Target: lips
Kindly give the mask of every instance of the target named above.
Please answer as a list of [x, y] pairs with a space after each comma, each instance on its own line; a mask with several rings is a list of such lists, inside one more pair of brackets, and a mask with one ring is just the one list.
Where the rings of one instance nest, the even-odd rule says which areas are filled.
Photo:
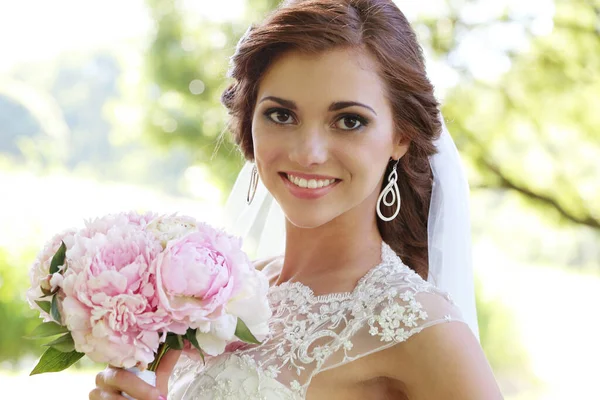
[[336, 178], [332, 176], [313, 174], [308, 174], [300, 172], [290, 171], [282, 171], [281, 174], [290, 175], [291, 175], [309, 180], [310, 179], [320, 180], [333, 179], [335, 180]]
[[299, 187], [304, 188], [315, 189], [319, 188], [326, 187], [336, 182], [335, 178], [331, 179], [325, 179], [305, 178], [301, 177], [291, 174], [286, 174], [287, 179], [294, 184]]
[[292, 195], [302, 199], [316, 199], [326, 195], [341, 181], [332, 177], [318, 175], [312, 175], [296, 173], [280, 173], [280, 177]]

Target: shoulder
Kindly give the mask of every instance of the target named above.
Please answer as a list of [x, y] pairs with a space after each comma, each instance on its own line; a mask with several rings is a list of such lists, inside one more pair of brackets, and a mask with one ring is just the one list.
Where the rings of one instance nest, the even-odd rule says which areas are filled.
[[461, 322], [451, 322], [446, 324], [440, 324], [428, 327], [404, 342], [381, 351], [376, 355], [378, 368], [377, 375], [403, 383], [410, 398], [419, 399], [441, 398], [448, 399], [501, 399], [502, 397], [491, 368], [476, 338], [468, 326]]
[[449, 295], [421, 278], [421, 277], [405, 266], [401, 268], [394, 268], [382, 272], [381, 277], [371, 288], [369, 310], [371, 314], [367, 321], [369, 334], [376, 339], [389, 345], [403, 342], [428, 327], [453, 321], [463, 321], [462, 314]]
[[377, 366], [374, 375], [402, 383], [411, 399], [428, 399], [433, 398], [456, 399], [498, 399], [502, 398], [490, 366], [477, 339], [467, 324], [463, 321], [462, 314], [449, 295], [423, 279], [407, 267], [394, 266], [382, 274], [380, 281], [385, 285], [374, 286], [377, 299], [372, 315], [367, 322], [371, 340], [377, 339], [379, 351], [373, 354], [369, 364]]
[[[366, 305], [372, 317], [367, 321], [371, 327], [371, 334], [382, 333], [395, 327], [397, 335], [388, 338], [390, 331], [382, 341], [402, 341], [421, 331], [424, 327], [439, 323], [455, 320], [462, 320], [462, 314], [449, 295], [428, 282], [399, 260], [384, 265], [376, 270], [365, 283], [365, 294], [362, 298]], [[382, 325], [386, 321], [390, 323]], [[378, 330], [377, 323], [380, 325]]]

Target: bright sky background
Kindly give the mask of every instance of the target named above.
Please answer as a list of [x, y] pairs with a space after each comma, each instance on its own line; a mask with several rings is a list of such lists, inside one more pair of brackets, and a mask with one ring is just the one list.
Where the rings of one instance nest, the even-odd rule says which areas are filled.
[[[81, 0], [19, 0], [15, 1], [1, 0], [0, 5], [0, 72], [19, 62], [44, 60], [64, 51], [74, 51], [91, 47], [108, 46], [121, 40], [146, 36], [153, 27], [144, 0], [105, 0], [101, 1]], [[185, 0], [183, 6], [192, 11], [199, 11], [212, 19], [223, 20], [229, 17], [234, 18], [242, 13], [244, 0], [227, 0], [211, 1]]]

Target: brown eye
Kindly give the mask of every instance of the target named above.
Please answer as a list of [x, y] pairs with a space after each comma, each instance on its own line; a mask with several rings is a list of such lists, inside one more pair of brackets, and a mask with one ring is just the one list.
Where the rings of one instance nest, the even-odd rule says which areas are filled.
[[367, 125], [367, 123], [364, 118], [358, 116], [348, 115], [350, 116], [345, 116], [339, 119], [335, 124], [338, 129], [347, 130], [355, 130]]
[[268, 111], [266, 115], [270, 119], [274, 122], [281, 124], [289, 124], [293, 122], [293, 118], [291, 114], [289, 112], [282, 110], [276, 110], [272, 111]]

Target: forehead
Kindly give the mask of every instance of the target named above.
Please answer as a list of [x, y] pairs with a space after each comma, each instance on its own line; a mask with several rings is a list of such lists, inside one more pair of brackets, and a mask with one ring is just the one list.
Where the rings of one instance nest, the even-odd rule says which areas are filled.
[[377, 63], [369, 54], [364, 51], [352, 49], [335, 49], [317, 54], [309, 54], [298, 51], [292, 51], [285, 53], [272, 64], [263, 77], [259, 87], [259, 98], [266, 96], [278, 96], [298, 102], [309, 102], [314, 105], [328, 105], [334, 101], [355, 101], [370, 102], [372, 106], [381, 106], [385, 103], [383, 83], [377, 73]]

